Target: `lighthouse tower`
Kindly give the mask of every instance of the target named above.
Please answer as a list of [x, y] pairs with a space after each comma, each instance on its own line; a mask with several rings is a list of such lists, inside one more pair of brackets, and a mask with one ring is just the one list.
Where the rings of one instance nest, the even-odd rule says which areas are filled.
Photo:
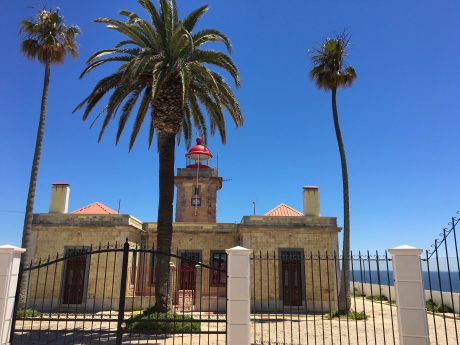
[[207, 164], [212, 157], [211, 151], [202, 144], [202, 138], [198, 137], [196, 140], [196, 145], [191, 148], [186, 154], [187, 162], [186, 168], [179, 168], [175, 177], [175, 184], [177, 188], [176, 215], [175, 222], [189, 222], [216, 223], [216, 209], [217, 191], [221, 189], [222, 185], [222, 178], [218, 176], [218, 171]]

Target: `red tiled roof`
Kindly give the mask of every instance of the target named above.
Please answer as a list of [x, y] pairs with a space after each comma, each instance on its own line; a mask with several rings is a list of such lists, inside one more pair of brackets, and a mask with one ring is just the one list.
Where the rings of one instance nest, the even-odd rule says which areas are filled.
[[94, 202], [70, 213], [74, 214], [119, 214], [116, 211], [98, 202]]
[[271, 210], [264, 215], [265, 216], [303, 216], [303, 213], [287, 205], [282, 203]]

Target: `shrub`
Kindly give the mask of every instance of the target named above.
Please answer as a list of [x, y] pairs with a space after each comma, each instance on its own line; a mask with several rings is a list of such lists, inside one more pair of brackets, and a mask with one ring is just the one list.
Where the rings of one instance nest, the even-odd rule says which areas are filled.
[[426, 301], [426, 307], [427, 311], [434, 312], [435, 312], [437, 305], [430, 299]]
[[370, 296], [366, 297], [366, 299], [374, 301], [388, 301], [388, 298], [386, 296], [382, 295], [377, 295], [375, 296]]
[[440, 313], [453, 313], [453, 309], [447, 305], [443, 304], [439, 304], [438, 306], [437, 304], [437, 312]]
[[335, 310], [325, 316], [330, 319], [335, 318], [336, 318], [346, 319], [348, 316], [348, 319], [353, 320], [366, 320], [368, 317], [365, 313], [364, 311], [359, 312], [353, 311], [343, 312], [336, 310]]
[[16, 317], [21, 318], [39, 317], [42, 315], [41, 312], [38, 311], [33, 309], [18, 309], [16, 312]]
[[366, 295], [358, 290], [355, 286], [354, 288], [353, 295], [355, 297], [365, 297]]
[[201, 328], [200, 322], [194, 321], [193, 317], [186, 315], [170, 313], [161, 313], [150, 311], [144, 311], [144, 313], [130, 318], [126, 322], [126, 329], [129, 331], [145, 330], [152, 331], [157, 331], [163, 333], [185, 332], [192, 331], [199, 331]]
[[433, 312], [436, 313], [453, 313], [453, 309], [447, 305], [443, 304], [438, 304], [434, 303], [431, 299], [426, 301], [426, 307], [427, 311]]

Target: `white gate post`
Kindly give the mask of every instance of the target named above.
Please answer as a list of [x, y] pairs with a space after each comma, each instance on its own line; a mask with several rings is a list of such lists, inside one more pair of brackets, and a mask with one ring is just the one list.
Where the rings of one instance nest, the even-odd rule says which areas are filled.
[[227, 293], [227, 345], [250, 345], [250, 304], [251, 300], [250, 291], [250, 257], [252, 250], [238, 246], [227, 250], [228, 258], [228, 270]]
[[412, 344], [429, 345], [429, 336], [427, 316], [425, 301], [425, 296], [422, 276], [421, 259], [422, 250], [411, 246], [404, 245], [399, 247], [388, 250], [392, 256], [393, 263], [394, 283], [396, 295], [399, 336], [401, 345], [408, 345]]
[[18, 276], [21, 256], [21, 254], [25, 252], [25, 249], [20, 248], [9, 245], [2, 245], [0, 248], [0, 344], [2, 345], [9, 344], [12, 320], [13, 316], [15, 297], [18, 280]]

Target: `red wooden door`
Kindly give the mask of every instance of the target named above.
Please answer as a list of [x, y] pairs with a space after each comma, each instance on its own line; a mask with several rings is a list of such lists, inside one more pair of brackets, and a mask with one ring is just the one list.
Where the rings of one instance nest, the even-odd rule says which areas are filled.
[[181, 263], [180, 274], [180, 290], [195, 290], [196, 286], [195, 287], [196, 279], [196, 270], [195, 266], [191, 263], [187, 262], [183, 262]]
[[85, 279], [86, 265], [86, 256], [82, 255], [82, 256], [71, 257], [67, 259], [65, 271], [64, 287], [63, 296], [63, 304], [81, 304], [83, 301]]
[[283, 299], [283, 304], [286, 306], [298, 306], [302, 305], [302, 290], [301, 267], [301, 262], [298, 260], [282, 260], [282, 277]]

